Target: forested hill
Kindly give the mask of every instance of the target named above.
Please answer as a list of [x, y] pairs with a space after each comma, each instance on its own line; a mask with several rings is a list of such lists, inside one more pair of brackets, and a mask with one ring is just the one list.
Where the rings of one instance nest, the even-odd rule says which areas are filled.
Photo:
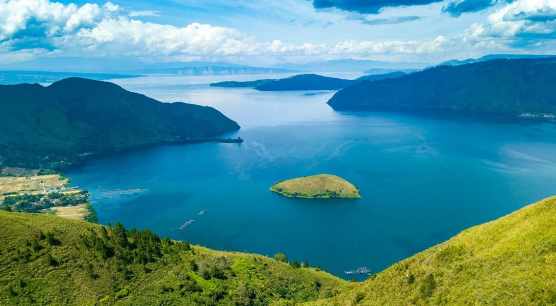
[[334, 296], [348, 284], [342, 280], [318, 269], [306, 267], [294, 260], [290, 265], [283, 254], [278, 254], [275, 259], [253, 254], [215, 251], [181, 242], [159, 237], [149, 231], [127, 230], [119, 223], [109, 227], [47, 215], [0, 212], [0, 272], [3, 276], [0, 280], [0, 305], [231, 305], [287, 305]]
[[384, 74], [366, 75], [353, 80], [329, 77], [313, 74], [303, 74], [281, 79], [264, 79], [253, 81], [240, 82], [230, 81], [209, 84], [213, 87], [225, 87], [229, 88], [234, 87], [241, 87], [254, 88], [261, 91], [285, 91], [308, 90], [337, 90], [360, 82], [365, 80], [372, 81], [399, 77], [406, 74], [398, 71]]
[[7, 165], [30, 167], [37, 167], [39, 163], [65, 160], [73, 161], [81, 154], [90, 152], [97, 153], [111, 150], [151, 144], [171, 142], [189, 137], [206, 137], [240, 129], [237, 124], [213, 108], [181, 103], [163, 103], [139, 94], [130, 92], [112, 83], [76, 78], [68, 78], [46, 87], [36, 84], [5, 85], [0, 87], [0, 131], [0, 154]]
[[361, 82], [340, 91], [327, 103], [337, 110], [367, 111], [372, 110], [411, 111], [427, 109], [440, 110], [457, 110], [471, 112], [489, 113], [513, 116], [525, 115], [530, 116], [549, 116], [556, 113], [556, 58], [544, 58], [542, 59], [500, 59], [458, 66], [440, 66], [411, 74], [402, 77], [371, 82]]

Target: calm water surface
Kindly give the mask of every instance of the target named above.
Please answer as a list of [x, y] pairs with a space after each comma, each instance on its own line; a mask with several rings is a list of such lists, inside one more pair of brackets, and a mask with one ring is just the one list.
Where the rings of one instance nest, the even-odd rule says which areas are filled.
[[[240, 124], [243, 129], [229, 136], [245, 138], [244, 144], [221, 144], [217, 143], [149, 148], [94, 160], [81, 169], [69, 172], [74, 184], [93, 191], [92, 200], [102, 223], [121, 221], [126, 227], [148, 228], [161, 235], [221, 250], [243, 251], [271, 255], [282, 251], [292, 260], [308, 260], [310, 265], [318, 265], [341, 277], [344, 270], [365, 266], [377, 272], [398, 261], [443, 241], [468, 227], [495, 219], [545, 197], [556, 194], [556, 127], [550, 124], [538, 125], [511, 124], [463, 119], [445, 119], [385, 113], [350, 114], [335, 112], [325, 104], [334, 92], [299, 92], [279, 93], [259, 92], [249, 89], [221, 89], [208, 87], [208, 83], [221, 80], [256, 79], [261, 76], [195, 77], [167, 77], [113, 80], [127, 89], [143, 93], [163, 101], [180, 101], [213, 106]], [[268, 191], [269, 186], [280, 180], [319, 173], [334, 173], [359, 186], [363, 198], [359, 200], [322, 200], [288, 199]], [[176, 229], [191, 218], [196, 222], [183, 230]]]

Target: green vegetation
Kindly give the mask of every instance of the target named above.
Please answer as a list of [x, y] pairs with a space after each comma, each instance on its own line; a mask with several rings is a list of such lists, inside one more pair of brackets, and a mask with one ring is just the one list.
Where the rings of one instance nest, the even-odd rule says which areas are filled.
[[119, 223], [109, 227], [47, 215], [0, 212], [0, 272], [3, 276], [0, 280], [0, 305], [41, 305], [45, 304], [64, 305], [288, 305], [332, 296], [344, 288], [347, 282], [312, 268], [294, 269], [287, 263], [257, 255], [215, 251], [166, 238], [160, 238], [149, 231], [127, 230]]
[[402, 72], [392, 72], [392, 73], [369, 75], [363, 76], [354, 80], [349, 80], [322, 76], [314, 74], [306, 74], [298, 75], [287, 78], [275, 80], [271, 79], [265, 79], [253, 81], [241, 82], [237, 82], [229, 81], [210, 84], [210, 86], [217, 87], [235, 87], [240, 88], [245, 87], [254, 88], [261, 91], [284, 91], [307, 90], [337, 90], [360, 82], [365, 80], [372, 81], [399, 77], [406, 74]]
[[498, 220], [468, 229], [446, 242], [431, 248], [394, 265], [361, 284], [329, 300], [311, 303], [311, 305], [352, 305], [348, 301], [358, 301], [358, 305], [544, 305], [556, 305], [556, 226], [556, 196], [529, 206]]
[[166, 238], [162, 239], [149, 231], [127, 230], [119, 223], [109, 227], [45, 215], [0, 211], [0, 273], [5, 276], [0, 279], [0, 304], [13, 305], [47, 304], [110, 305], [291, 305], [304, 302], [308, 305], [522, 305], [556, 305], [556, 196], [529, 206], [498, 220], [466, 230], [448, 241], [413, 256], [371, 277], [363, 283], [348, 283], [299, 261], [289, 262], [284, 254], [277, 253], [273, 259], [257, 255], [215, 251]]
[[0, 154], [3, 158], [3, 166], [7, 166], [38, 169], [42, 168], [63, 172], [73, 163], [90, 154], [107, 152], [131, 147], [184, 141], [189, 138], [204, 138], [239, 129], [238, 125], [213, 108], [181, 103], [162, 103], [139, 94], [129, 92], [114, 84], [78, 78], [70, 78], [55, 83], [47, 87], [36, 84], [4, 85], [0, 87], [0, 108], [3, 112], [0, 122]]
[[301, 198], [360, 198], [359, 191], [357, 187], [337, 176], [326, 174], [320, 174], [322, 175], [317, 175], [293, 179], [280, 182], [272, 186], [270, 190], [288, 197]]
[[552, 85], [556, 77], [556, 60], [552, 58], [539, 59], [502, 59], [457, 66], [439, 66], [398, 78], [369, 82], [361, 82], [338, 92], [328, 103], [336, 110], [366, 111], [371, 110], [410, 111], [437, 110], [496, 114], [515, 117], [520, 116], [554, 119], [556, 114], [556, 87]]
[[54, 192], [43, 194], [34, 194], [14, 195], [6, 196], [3, 201], [2, 206], [10, 206], [13, 211], [34, 213], [57, 206], [63, 207], [70, 206], [74, 206], [88, 203], [88, 191], [84, 190], [74, 193], [64, 193]]

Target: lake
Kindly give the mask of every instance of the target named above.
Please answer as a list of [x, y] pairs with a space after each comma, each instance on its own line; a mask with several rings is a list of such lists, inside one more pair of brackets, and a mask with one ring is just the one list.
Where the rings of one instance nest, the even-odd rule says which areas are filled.
[[[375, 272], [449, 238], [466, 228], [495, 219], [543, 198], [556, 194], [556, 124], [521, 124], [482, 120], [387, 113], [337, 113], [325, 103], [335, 92], [260, 92], [250, 89], [231, 89], [211, 88], [207, 84], [218, 81], [259, 79], [260, 76], [220, 76], [208, 77], [150, 76], [141, 78], [112, 80], [127, 89], [142, 93], [165, 102], [178, 101], [213, 106], [241, 125], [242, 129], [226, 136], [245, 138], [242, 144], [208, 143], [147, 148], [91, 160], [82, 168], [69, 172], [74, 184], [93, 192], [91, 199], [102, 224], [121, 222], [128, 228], [148, 228], [160, 235], [221, 250], [249, 252], [272, 256], [281, 251], [291, 260], [307, 260], [311, 266], [318, 266], [347, 279], [343, 271], [365, 266]], [[320, 173], [335, 174], [358, 186], [363, 198], [359, 200], [329, 199], [290, 199], [270, 192], [268, 187], [281, 180]], [[196, 220], [184, 230], [177, 229], [188, 220]]]

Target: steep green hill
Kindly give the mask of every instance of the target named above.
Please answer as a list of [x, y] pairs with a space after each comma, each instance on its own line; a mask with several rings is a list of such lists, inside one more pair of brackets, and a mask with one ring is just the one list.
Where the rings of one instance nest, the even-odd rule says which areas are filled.
[[533, 116], [541, 116], [545, 114], [556, 114], [556, 88], [553, 84], [556, 79], [556, 58], [544, 58], [539, 59], [501, 59], [458, 66], [440, 66], [401, 77], [371, 82], [361, 82], [340, 91], [327, 103], [337, 110], [366, 111], [373, 110], [403, 111], [448, 110], [516, 116], [529, 113]]
[[221, 252], [160, 238], [148, 231], [126, 231], [119, 223], [111, 228], [89, 223], [64, 219], [55, 216], [6, 212], [1, 211], [0, 219], [0, 305], [258, 305], [285, 305], [332, 296], [345, 287], [347, 283], [326, 273], [258, 255], [230, 252]]
[[498, 220], [468, 229], [446, 242], [431, 248], [397, 264], [377, 274], [357, 287], [329, 300], [313, 303], [312, 305], [496, 305], [506, 306], [513, 305], [556, 305], [556, 196], [529, 206]]
[[0, 131], [0, 156], [4, 157], [5, 164], [15, 166], [36, 167], [41, 163], [51, 163], [55, 161], [73, 161], [84, 153], [95, 153], [137, 146], [176, 141], [190, 137], [194, 138], [211, 136], [239, 129], [238, 125], [213, 108], [181, 103], [162, 103], [140, 94], [129, 92], [114, 84], [78, 78], [70, 78], [55, 83], [47, 87], [36, 84], [25, 84], [0, 86]]

